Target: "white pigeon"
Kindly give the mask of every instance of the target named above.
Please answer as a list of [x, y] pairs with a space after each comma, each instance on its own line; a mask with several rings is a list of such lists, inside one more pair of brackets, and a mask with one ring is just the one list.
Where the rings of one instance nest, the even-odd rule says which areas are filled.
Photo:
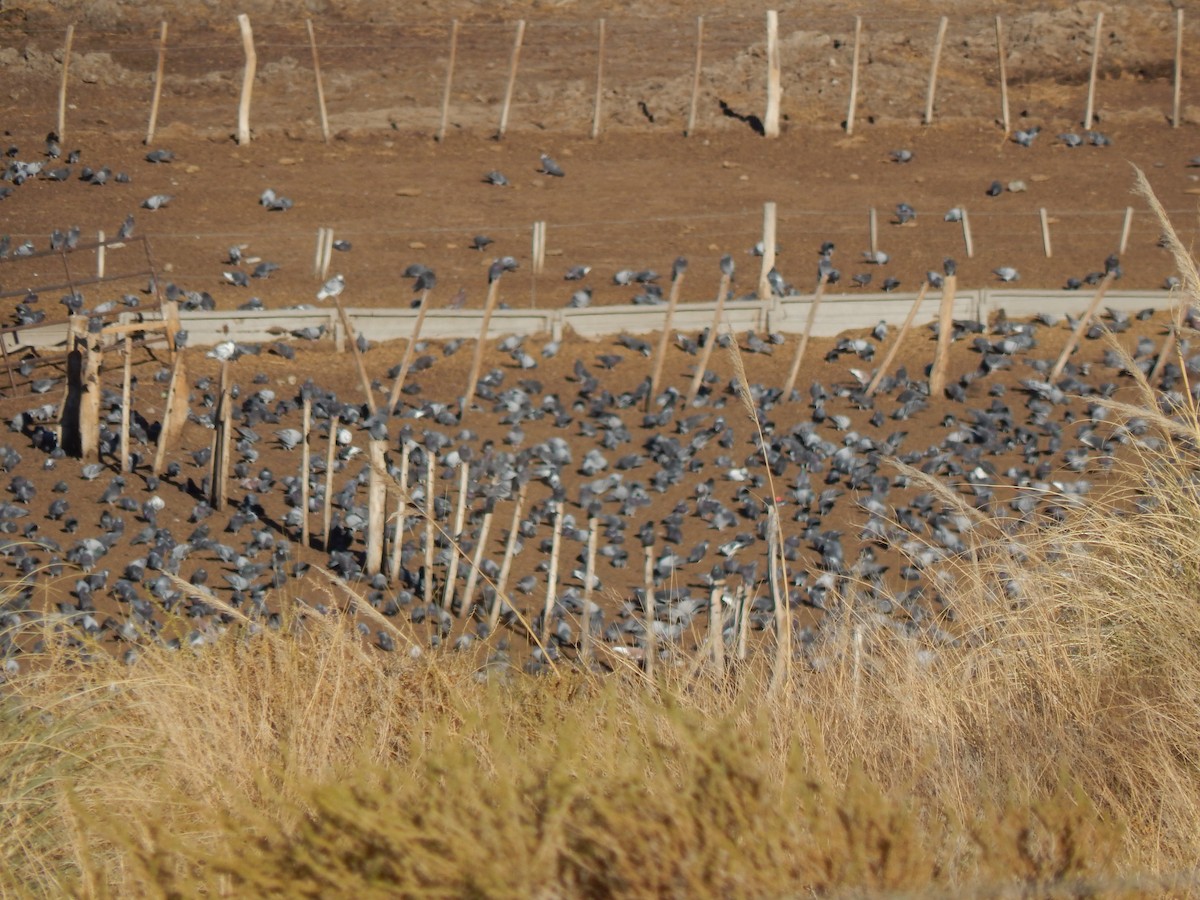
[[237, 354], [237, 344], [233, 341], [226, 341], [217, 344], [205, 355], [223, 362], [235, 358]]
[[993, 273], [1003, 282], [1009, 283], [1019, 280], [1019, 274], [1016, 268], [1004, 266], [993, 270]]
[[316, 295], [317, 300], [324, 300], [336, 297], [340, 295], [344, 289], [345, 285], [345, 280], [343, 275], [339, 273], [326, 281]]

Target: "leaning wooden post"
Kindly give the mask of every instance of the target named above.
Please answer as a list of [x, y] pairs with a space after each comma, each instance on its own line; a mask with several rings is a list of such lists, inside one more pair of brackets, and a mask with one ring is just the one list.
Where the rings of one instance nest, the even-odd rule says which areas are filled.
[[448, 611], [452, 608], [460, 554], [458, 546], [462, 538], [469, 485], [469, 464], [463, 460], [459, 465], [458, 495], [456, 501], [456, 508], [452, 535], [453, 543], [450, 549], [450, 559], [447, 571], [442, 601], [442, 607]]
[[1131, 229], [1134, 210], [1133, 207], [1126, 207], [1125, 214], [1117, 253], [1122, 256], [1126, 251]]
[[974, 254], [973, 240], [968, 211], [964, 206], [961, 210], [961, 225], [965, 251], [968, 258], [973, 258]]
[[459, 610], [459, 617], [467, 617], [471, 614], [475, 589], [480, 575], [482, 562], [494, 515], [493, 502], [489, 500], [485, 508], [486, 510], [481, 524], [477, 542]]
[[600, 132], [602, 109], [604, 60], [606, 33], [606, 23], [604, 18], [600, 18], [598, 22], [598, 40], [596, 86], [593, 118], [590, 135], [591, 139], [596, 139]]
[[429, 289], [424, 289], [421, 294], [419, 301], [419, 311], [411, 334], [408, 339], [397, 376], [389, 396], [388, 407], [389, 412], [393, 412], [396, 408], [403, 385], [414, 355], [414, 349], [420, 337], [428, 307]]
[[704, 27], [703, 16], [697, 16], [697, 31], [694, 70], [688, 118], [686, 128], [684, 133], [687, 138], [695, 134], [698, 106], [699, 92], [702, 68], [702, 52]]
[[1173, 87], [1172, 128], [1178, 128], [1181, 121], [1182, 67], [1183, 38], [1184, 10], [1181, 5], [1176, 11], [1176, 33], [1174, 66]]
[[310, 539], [309, 509], [311, 466], [311, 455], [310, 436], [312, 416], [312, 398], [306, 389], [303, 393], [301, 455], [301, 481], [300, 485], [301, 493], [301, 533], [300, 537], [302, 546], [308, 547]]
[[658, 345], [648, 393], [645, 402], [645, 409], [648, 413], [653, 407], [658, 391], [673, 324], [673, 319], [687, 263], [686, 258], [678, 257], [673, 265], [671, 286], [663, 326]]
[[322, 532], [325, 550], [329, 551], [331, 540], [332, 508], [332, 500], [336, 450], [338, 441], [339, 415], [335, 412], [330, 416], [328, 441], [326, 451], [326, 457], [322, 521]]
[[251, 138], [249, 119], [252, 92], [256, 69], [256, 54], [249, 17], [245, 14], [239, 14], [238, 22], [242, 38], [245, 61], [239, 106], [237, 140], [239, 145], [249, 144]]
[[932, 124], [937, 78], [944, 41], [948, 25], [948, 20], [947, 16], [941, 16], [933, 50], [923, 124], [928, 125]]
[[865, 396], [869, 398], [874, 395], [892, 363], [900, 347], [903, 343], [924, 300], [928, 287], [928, 281], [923, 282], [913, 303], [883, 360], [865, 391]]
[[466, 389], [460, 401], [460, 424], [473, 400], [479, 376], [484, 350], [489, 332], [490, 322], [498, 296], [499, 280], [504, 268], [498, 263], [493, 263], [489, 271], [489, 285], [482, 318], [479, 338], [475, 348], [471, 369]]
[[805, 326], [789, 371], [789, 375], [782, 394], [782, 401], [787, 402], [793, 393], [807, 346], [811, 336], [817, 314], [827, 283], [827, 276], [822, 273], [811, 301]]
[[123, 369], [119, 449], [120, 462], [119, 467], [122, 472], [132, 471], [129, 427], [130, 421], [132, 352], [130, 335], [127, 331], [123, 337], [122, 353], [123, 357]]
[[997, 47], [999, 76], [1001, 99], [1001, 110], [1003, 127], [1006, 136], [1011, 133], [1011, 126], [1006, 67], [1006, 50], [1004, 42], [1003, 26], [1001, 17], [997, 15], [995, 19], [995, 27]]
[[427, 608], [432, 604], [433, 590], [433, 570], [435, 543], [436, 511], [435, 494], [435, 452], [426, 446], [425, 453], [426, 460], [425, 530], [423, 595], [423, 601]]
[[363, 388], [367, 407], [371, 415], [376, 415], [377, 407], [374, 399], [371, 381], [366, 369], [351, 322], [339, 298], [333, 297], [334, 304], [349, 342], [354, 360], [360, 377], [360, 382]]
[[439, 143], [444, 140], [448, 122], [448, 118], [452, 89], [453, 77], [456, 59], [458, 38], [460, 29], [460, 23], [458, 19], [454, 19], [451, 24], [449, 53], [443, 94], [439, 127], [435, 137]]
[[580, 619], [581, 635], [581, 647], [580, 654], [585, 670], [589, 671], [592, 656], [591, 612], [593, 589], [595, 578], [595, 562], [599, 532], [599, 521], [596, 515], [590, 513], [588, 521], [588, 532], [582, 604], [582, 611]]
[[147, 132], [144, 143], [148, 145], [152, 142], [155, 134], [164, 76], [168, 23], [164, 20], [161, 25], [153, 92]]
[[1078, 321], [1076, 326], [1053, 367], [1047, 377], [1047, 381], [1053, 383], [1060, 377], [1070, 356], [1074, 351], [1080, 340], [1088, 328], [1104, 296], [1116, 278], [1116, 271], [1109, 271], [1101, 281], [1085, 313]]
[[520, 518], [527, 495], [527, 483], [521, 482], [513, 509], [502, 565], [495, 584], [495, 592], [488, 619], [488, 634], [494, 633], [498, 624], [501, 607], [505, 600], [505, 593], [508, 579], [517, 544], [520, 538]]
[[1047, 210], [1043, 207], [1039, 209], [1039, 215], [1045, 258], [1052, 258], [1052, 249]]
[[767, 93], [766, 108], [763, 123], [765, 136], [769, 138], [778, 137], [780, 132], [779, 125], [781, 94], [781, 69], [778, 42], [778, 14], [776, 10], [768, 10], [766, 14], [767, 42]]
[[776, 246], [777, 211], [776, 202], [764, 202], [763, 215], [762, 252], [760, 273], [757, 287], [758, 299], [763, 301], [768, 300], [772, 297], [772, 292], [769, 274], [775, 268]]
[[956, 274], [947, 274], [944, 279], [939, 312], [939, 328], [934, 359], [931, 370], [929, 395], [935, 402], [943, 396], [953, 329], [953, 307], [956, 288]]
[[105, 233], [102, 229], [97, 232], [97, 245], [96, 252], [97, 274], [97, 279], [104, 279], [105, 275], [106, 253], [106, 244]]
[[543, 647], [548, 645], [557, 590], [558, 568], [561, 544], [562, 520], [562, 502], [553, 502], [554, 507], [551, 552], [547, 577], [547, 589], [543, 607], [542, 624], [540, 635], [540, 640]]
[[877, 211], [875, 207], [871, 207], [869, 211], [869, 249], [873, 257], [878, 253], [878, 222]]
[[58, 108], [57, 128], [56, 133], [60, 142], [65, 141], [65, 123], [67, 104], [68, 71], [75, 27], [73, 22], [67, 27], [63, 53]]
[[853, 134], [856, 113], [861, 45], [862, 21], [861, 16], [855, 16], [854, 46], [853, 50], [849, 105], [846, 123], [846, 133], [849, 135]]
[[709, 335], [701, 351], [689, 390], [685, 406], [690, 407], [695, 401], [702, 385], [707, 365], [716, 342], [720, 327], [723, 320], [723, 313], [733, 268], [732, 259], [726, 257], [728, 264], [723, 259], [722, 264], [722, 275], [712, 322], [709, 331]]
[[1103, 20], [1103, 11], [1097, 13], [1095, 25], [1086, 109], [1083, 124], [1085, 128], [1091, 128], [1094, 117], [1095, 96], [1100, 50], [1101, 33]]
[[312, 19], [306, 19], [306, 26], [310, 44], [316, 87], [318, 107], [324, 142], [329, 143], [331, 139], [331, 134], [328, 119], [317, 45]]
[[498, 128], [495, 138], [502, 139], [506, 131], [511, 104], [516, 82], [520, 55], [526, 26], [526, 21], [523, 19], [518, 21], [510, 61], [509, 75]]
[[172, 360], [162, 424], [159, 432], [152, 472], [156, 476], [161, 474], [165, 466], [166, 456], [169, 447], [176, 442], [188, 416], [188, 388], [183, 353], [176, 353]]
[[386, 484], [386, 450], [389, 443], [383, 439], [372, 439], [369, 443], [369, 453], [370, 465], [368, 487], [368, 528], [366, 542], [366, 573], [370, 575], [378, 574], [382, 569], [386, 512], [387, 489]]
[[397, 504], [390, 570], [391, 579], [399, 579], [402, 569], [403, 537], [406, 524], [409, 487], [408, 482], [411, 444], [404, 440], [402, 448]]

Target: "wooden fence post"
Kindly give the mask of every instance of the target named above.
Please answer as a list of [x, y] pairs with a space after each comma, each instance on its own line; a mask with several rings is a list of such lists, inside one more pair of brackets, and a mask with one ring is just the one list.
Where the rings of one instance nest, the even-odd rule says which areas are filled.
[[777, 206], [775, 202], [769, 201], [763, 204], [762, 252], [760, 273], [757, 287], [758, 299], [763, 300], [770, 300], [772, 292], [769, 275], [775, 264], [776, 251], [777, 215]]
[[929, 397], [935, 402], [940, 400], [944, 392], [953, 328], [953, 306], [956, 288], [956, 274], [947, 274], [944, 279], [939, 312], [939, 327], [934, 359], [931, 370]]
[[645, 402], [645, 411], [651, 411], [656, 398], [669, 343], [674, 316], [687, 262], [681, 257], [674, 263], [671, 287], [661, 335], [659, 340], [649, 388]]
[[239, 146], [250, 143], [251, 137], [249, 120], [251, 100], [257, 61], [249, 15], [241, 14], [237, 17], [242, 39], [245, 61], [239, 106], [237, 140]]
[[945, 15], [940, 20], [932, 56], [931, 66], [924, 117], [924, 125], [932, 125], [938, 70], [948, 24], [948, 19]]
[[687, 124], [684, 134], [688, 137], [692, 136], [695, 132], [697, 117], [699, 92], [702, 67], [702, 56], [704, 25], [703, 15], [697, 17], [697, 30], [694, 69]]
[[998, 14], [995, 18], [995, 25], [998, 59], [999, 77], [1001, 97], [1001, 110], [1003, 127], [1006, 136], [1011, 133], [1011, 126], [1006, 69], [1006, 49], [1004, 41], [1003, 27], [1001, 18]]
[[1099, 11], [1096, 15], [1089, 80], [1086, 109], [1083, 124], [1084, 128], [1091, 129], [1094, 117], [1095, 95], [1103, 18], [1103, 12]]
[[317, 45], [312, 19], [306, 19], [306, 25], [311, 49], [316, 87], [319, 114], [324, 142], [329, 143], [331, 139], [331, 134], [328, 119]]
[[767, 38], [767, 99], [764, 120], [764, 136], [774, 138], [779, 136], [779, 124], [781, 93], [781, 71], [778, 42], [778, 14], [776, 10], [768, 10], [766, 14]]
[[861, 16], [855, 16], [854, 46], [853, 50], [849, 105], [846, 123], [846, 135], [853, 135], [857, 103], [860, 55], [861, 48], [862, 20]]
[[158, 114], [164, 76], [168, 23], [164, 20], [161, 25], [153, 92], [147, 132], [144, 144], [149, 145], [153, 140], [156, 130]]
[[519, 61], [526, 25], [525, 19], [518, 20], [510, 61], [509, 75], [498, 128], [495, 139], [502, 139], [506, 131], [512, 99], [516, 83]]
[[915, 299], [900, 328], [865, 392], [865, 397], [872, 397], [875, 393], [890, 367], [912, 324], [924, 300], [928, 287], [928, 281], [924, 281], [921, 286]]
[[606, 31], [606, 23], [604, 18], [600, 18], [598, 22], [598, 40], [596, 86], [593, 118], [590, 135], [591, 139], [596, 139], [600, 133], [602, 109], [604, 62]]
[[1047, 376], [1047, 381], [1054, 383], [1061, 375], [1069, 358], [1089, 326], [1104, 296], [1116, 278], [1116, 272], [1110, 271], [1105, 276], [1100, 283], [1085, 313], [1078, 321], [1076, 326], [1052, 369]]
[[454, 19], [451, 25], [449, 54], [441, 109], [440, 124], [435, 138], [439, 143], [444, 140], [448, 122], [449, 107], [451, 98], [453, 77], [457, 52], [457, 45], [460, 28], [460, 23], [458, 19]]
[[382, 569], [387, 497], [385, 453], [388, 445], [387, 440], [371, 439], [369, 445], [370, 469], [368, 479], [368, 520], [366, 542], [366, 573], [372, 575], [379, 573]]
[[1183, 40], [1184, 10], [1182, 4], [1176, 11], [1176, 30], [1173, 87], [1172, 128], [1178, 128], [1181, 120], [1182, 66]]
[[67, 92], [69, 64], [75, 27], [73, 22], [67, 27], [63, 53], [58, 108], [57, 126], [56, 133], [60, 142], [65, 141], [65, 123], [67, 103]]

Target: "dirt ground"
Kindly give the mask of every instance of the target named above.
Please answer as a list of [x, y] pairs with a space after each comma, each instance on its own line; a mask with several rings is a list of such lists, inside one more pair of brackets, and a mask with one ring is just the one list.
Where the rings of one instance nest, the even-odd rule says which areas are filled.
[[[0, 58], [9, 105], [1, 124], [13, 158], [58, 167], [78, 147], [66, 181], [31, 178], [0, 202], [0, 232], [43, 251], [53, 230], [112, 233], [132, 213], [164, 280], [228, 310], [257, 297], [267, 309], [317, 302], [313, 255], [318, 226], [352, 245], [333, 255], [349, 308], [408, 304], [413, 294], [404, 268], [417, 261], [438, 272], [432, 304], [482, 305], [488, 263], [510, 253], [521, 267], [502, 281], [502, 303], [559, 308], [581, 285], [593, 289], [593, 304], [629, 302], [636, 290], [611, 283], [618, 269], [668, 271], [678, 255], [691, 262], [683, 301], [713, 298], [722, 254], [734, 256], [739, 294], [754, 289], [764, 201], [779, 204], [779, 271], [802, 293], [813, 288], [818, 246], [832, 240], [845, 292], [855, 274], [872, 273], [872, 291], [889, 275], [910, 291], [948, 255], [957, 259], [962, 288], [997, 286], [995, 267], [1016, 266], [1022, 287], [1054, 288], [1100, 270], [1119, 242], [1126, 206], [1136, 208], [1119, 287], [1156, 290], [1175, 269], [1143, 200], [1130, 195], [1133, 164], [1144, 170], [1188, 245], [1196, 238], [1196, 113], [1185, 85], [1183, 127], [1169, 128], [1174, 17], [1169, 8], [1105, 8], [1096, 126], [1112, 145], [1068, 148], [1056, 135], [1080, 129], [1096, 4], [1049, 3], [1005, 13], [1013, 128], [1043, 127], [1030, 149], [1006, 140], [1000, 125], [992, 5], [893, 3], [866, 15], [862, 91], [854, 136], [843, 130], [854, 21], [833, 3], [780, 5], [784, 71], [783, 135], [768, 141], [735, 116], [762, 114], [762, 11], [645, 3], [609, 20], [602, 136], [588, 139], [595, 80], [595, 3], [507, 4], [503, 12], [441, 2], [407, 9], [403, 22], [375, 4], [313, 4], [334, 140], [322, 142], [304, 27], [270, 3], [250, 4], [260, 55], [249, 146], [232, 141], [242, 61], [232, 14], [220, 7], [172, 20], [160, 128], [150, 148], [143, 146], [160, 10], [112, 2], [78, 5], [62, 158], [47, 161], [44, 138], [55, 122], [63, 27], [73, 8], [35, 4], [0, 9]], [[1037, 345], [1009, 368], [968, 380], [966, 403], [938, 397], [906, 420], [894, 419], [900, 388], [876, 404], [887, 420], [878, 426], [850, 389], [829, 399], [826, 411], [850, 418], [844, 430], [817, 421], [822, 438], [841, 444], [852, 432], [879, 441], [902, 430], [901, 452], [921, 455], [997, 401], [1026, 414], [1028, 359], [1051, 359], [1067, 333], [1063, 324], [1037, 326]], [[733, 506], [746, 498], [723, 472], [754, 463], [753, 428], [727, 386], [733, 363], [719, 351], [710, 366], [721, 378], [704, 427], [723, 415], [736, 436], [732, 449], [710, 444], [700, 456], [703, 466], [629, 518], [629, 568], [600, 567], [607, 622], [641, 581], [636, 527], [685, 504], [681, 550], [756, 529], [752, 519], [719, 534], [694, 515], [696, 485], [712, 478], [714, 494]], [[568, 338], [556, 358], [541, 358], [542, 339], [525, 342], [540, 366], [525, 373], [493, 348], [485, 360], [510, 386], [527, 377], [560, 398], [572, 422], [526, 421], [523, 448], [563, 435], [576, 451], [566, 495], [580, 527], [578, 464], [595, 442], [573, 368], [581, 360], [615, 399], [647, 375], [648, 361], [614, 342]], [[28, 422], [3, 441], [23, 458], [7, 468], [37, 487], [27, 518], [11, 512], [5, 530], [57, 542], [59, 549], [6, 550], [13, 572], [58, 560], [74, 543], [101, 530], [96, 503], [116, 472], [85, 482], [75, 460], [47, 461]], [[245, 395], [265, 386], [289, 404], [306, 378], [356, 404], [362, 392], [349, 358], [320, 343], [299, 345], [294, 362], [266, 352], [233, 363], [234, 378]], [[298, 472], [299, 456], [276, 447], [271, 432], [300, 422], [292, 405], [259, 427], [258, 458], [230, 489], [235, 502], [254, 492], [273, 538], [290, 541], [293, 559], [325, 565], [320, 537], [311, 548], [296, 547], [278, 479]], [[184, 541], [203, 470], [189, 456], [209, 443], [212, 432], [193, 420], [174, 454], [182, 473], [150, 491], [143, 470], [126, 477], [125, 494], [140, 504], [154, 492], [167, 501], [157, 523]], [[471, 342], [450, 357], [436, 346], [390, 435], [436, 427], [459, 443], [459, 431], [415, 415], [423, 402], [452, 402], [463, 389]], [[801, 384], [855, 385], [850, 369], [873, 365], [850, 354], [824, 360], [836, 342], [818, 340], [809, 351]], [[859, 558], [862, 490], [843, 483], [820, 528], [843, 531], [848, 561]], [[493, 140], [515, 18], [530, 19], [509, 133]], [[0, 291], [25, 291], [63, 280], [57, 257], [0, 261]], [[937, 14], [952, 18], [933, 126], [919, 125]], [[452, 15], [464, 20], [447, 140], [434, 142]], [[151, 423], [162, 413], [161, 359], [138, 356], [133, 409]], [[499, 414], [482, 409], [467, 416], [465, 446], [514, 452]], [[683, 137], [699, 13], [706, 15], [705, 61], [697, 134]], [[779, 386], [795, 340], [746, 359], [750, 381]], [[129, 541], [146, 523], [129, 510], [125, 535], [98, 564], [116, 578], [147, 549]], [[643, 424], [640, 410], [618, 407], [632, 440], [610, 456], [639, 452], [653, 435], [679, 430], [683, 409], [666, 426]], [[1028, 457], [1016, 446], [988, 460], [1000, 507]], [[77, 574], [68, 567], [39, 574], [38, 606], [68, 601]], [[1102, 362], [1103, 342], [1089, 341], [1081, 384], [1129, 381]], [[926, 329], [897, 358], [915, 381], [923, 378], [933, 343]], [[766, 411], [780, 435], [814, 416], [805, 388], [803, 401]], [[399, 344], [373, 346], [365, 356], [371, 376], [385, 384], [404, 347]], [[1064, 470], [1066, 443], [1042, 454], [1055, 476], [1106, 480], [1099, 454], [1082, 473]], [[530, 229], [539, 219], [548, 223], [547, 272], [530, 274]], [[230, 565], [198, 550], [179, 569], [185, 579], [204, 566], [223, 590]], [[886, 266], [865, 265], [869, 209], [877, 208]], [[1130, 350], [1143, 335], [1161, 343], [1167, 317], [1160, 313], [1119, 336]], [[83, 291], [87, 307], [145, 287], [126, 279]], [[43, 515], [61, 478], [79, 528]], [[805, 592], [818, 576], [818, 555], [806, 538], [794, 563]], [[955, 348], [952, 375], [977, 372], [981, 362], [968, 334]], [[700, 563], [673, 576], [700, 597], [703, 577], [719, 558], [712, 548]], [[904, 590], [896, 546], [873, 547], [893, 589]], [[4, 396], [4, 418], [59, 397], [59, 385], [45, 396]], [[664, 383], [684, 386], [695, 358], [674, 349]], [[967, 259], [960, 225], [942, 219], [955, 206], [969, 209], [975, 253]], [[106, 257], [110, 276], [142, 267], [132, 245]], [[259, 260], [279, 265], [269, 276], [235, 287], [224, 273], [250, 272]], [[1053, 411], [1066, 435], [1087, 412], [1086, 399]], [[208, 520], [213, 536], [243, 547], [249, 531], [220, 538], [233, 508]], [[549, 536], [543, 484], [531, 496], [540, 511], [534, 549]], [[84, 166], [129, 175], [101, 186], [79, 180]], [[216, 362], [189, 350], [191, 379], [215, 375]], [[515, 565], [514, 582], [545, 563], [545, 553], [524, 553]], [[258, 200], [268, 187], [294, 202], [286, 211], [267, 211]], [[574, 533], [562, 556], [566, 585], [582, 546]], [[567, 173], [558, 179], [539, 172], [539, 154], [549, 153]], [[806, 513], [784, 502], [785, 519], [804, 534]], [[38, 301], [51, 320], [64, 314], [55, 292]], [[915, 223], [890, 222], [899, 202], [917, 209]], [[1040, 208], [1049, 215], [1053, 253], [1043, 252]], [[173, 152], [172, 162], [151, 164], [142, 155], [160, 146]], [[592, 267], [583, 283], [562, 281], [571, 264]], [[204, 414], [212, 388], [194, 389], [192, 411]], [[88, 253], [68, 262], [76, 277], [96, 264]], [[650, 480], [652, 464], [625, 473], [627, 482]], [[129, 608], [109, 597], [100, 606], [120, 619]], [[1026, 187], [988, 197], [993, 180]], [[153, 212], [140, 204], [157, 193], [172, 199]], [[508, 176], [507, 188], [483, 182], [493, 169]], [[539, 588], [520, 605], [530, 615], [540, 606]], [[495, 241], [482, 253], [469, 245], [476, 234]], [[623, 357], [609, 372], [597, 360], [611, 352]], [[498, 560], [507, 524], [491, 533]], [[891, 502], [901, 508], [915, 492], [898, 490]], [[912, 150], [912, 162], [892, 162], [896, 149]], [[234, 245], [252, 262], [229, 263]], [[818, 494], [828, 471], [809, 476]], [[260, 491], [266, 466], [277, 483]], [[743, 561], [765, 556], [760, 540]], [[358, 458], [338, 478], [358, 476]], [[780, 478], [792, 490], [796, 468]]]

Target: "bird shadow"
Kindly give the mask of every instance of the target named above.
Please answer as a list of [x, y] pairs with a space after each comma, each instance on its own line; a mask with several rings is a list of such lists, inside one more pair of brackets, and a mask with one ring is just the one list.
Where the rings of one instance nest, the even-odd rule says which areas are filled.
[[765, 129], [762, 120], [757, 116], [753, 114], [744, 114], [737, 111], [730, 107], [728, 103], [723, 100], [718, 99], [718, 103], [723, 115], [727, 117], [735, 119], [748, 125], [754, 133], [761, 136], [765, 136]]

